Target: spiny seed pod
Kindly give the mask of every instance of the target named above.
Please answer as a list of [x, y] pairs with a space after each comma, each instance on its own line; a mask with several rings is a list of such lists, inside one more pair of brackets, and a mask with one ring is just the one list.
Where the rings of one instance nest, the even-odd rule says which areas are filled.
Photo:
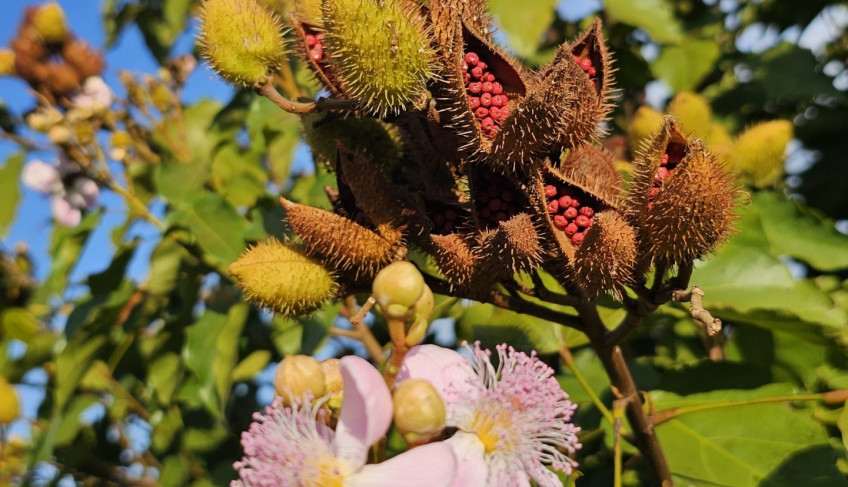
[[276, 16], [254, 0], [204, 0], [201, 12], [201, 31], [199, 37], [199, 43], [204, 57], [208, 58], [212, 67], [224, 80], [236, 86], [243, 87], [251, 86], [260, 81], [271, 72], [277, 69], [284, 53], [284, 45], [279, 22]]
[[704, 138], [708, 133], [710, 124], [712, 123], [712, 111], [710, 106], [706, 99], [698, 94], [690, 92], [681, 92], [676, 95], [667, 106], [668, 113], [675, 116], [681, 126], [683, 131], [693, 137]]
[[351, 271], [355, 279], [371, 277], [380, 269], [400, 256], [404, 248], [402, 232], [398, 229], [387, 225], [378, 229], [379, 234], [349, 219], [321, 209], [298, 204], [281, 198], [287, 220], [296, 234], [300, 237], [309, 253], [319, 257], [325, 262], [340, 270]]
[[469, 177], [469, 190], [473, 206], [476, 227], [480, 230], [496, 229], [500, 223], [508, 220], [515, 216], [528, 207], [529, 203], [524, 193], [512, 179], [482, 168], [472, 168]]
[[720, 161], [727, 161], [733, 149], [734, 142], [733, 138], [727, 129], [720, 123], [714, 122], [710, 124], [707, 135], [705, 137], [704, 141], [708, 149], [713, 152], [718, 156]]
[[391, 167], [399, 161], [401, 156], [401, 136], [396, 127], [372, 118], [335, 118], [327, 119], [326, 114], [313, 114], [303, 117], [303, 123], [305, 138], [316, 161], [325, 164], [329, 169], [336, 160], [337, 150], [337, 141], [346, 147], [371, 159], [384, 167]]
[[666, 116], [660, 129], [650, 140], [646, 140], [634, 160], [633, 179], [628, 197], [628, 216], [630, 220], [637, 228], [641, 228], [648, 212], [653, 205], [654, 200], [660, 192], [664, 190], [663, 183], [689, 152], [689, 142], [675, 118]]
[[318, 398], [324, 395], [327, 389], [324, 368], [315, 358], [305, 355], [287, 355], [279, 364], [275, 372], [274, 381], [274, 387], [276, 392], [283, 400], [285, 404], [299, 403], [307, 393], [314, 398]]
[[661, 112], [647, 105], [642, 105], [635, 112], [627, 127], [628, 141], [631, 147], [636, 148], [641, 147], [644, 141], [650, 139], [653, 135], [659, 131], [663, 121], [663, 116]]
[[603, 200], [611, 203], [615, 206], [620, 206], [624, 182], [618, 171], [611, 155], [604, 150], [589, 144], [583, 144], [569, 152], [559, 171], [565, 179]]
[[322, 2], [321, 0], [295, 0], [293, 12], [296, 17], [304, 21], [314, 25], [321, 25], [323, 21]]
[[337, 285], [332, 274], [319, 263], [291, 247], [283, 244], [274, 238], [248, 249], [241, 257], [229, 266], [229, 271], [236, 279], [239, 286], [246, 294], [248, 300], [258, 305], [286, 315], [298, 315], [308, 313], [320, 307], [336, 293]]
[[72, 39], [64, 43], [62, 50], [62, 58], [77, 71], [80, 80], [84, 80], [90, 77], [100, 75], [105, 67], [105, 62], [103, 58], [102, 52], [91, 47], [86, 41], [79, 39]]
[[361, 100], [364, 110], [379, 117], [397, 113], [404, 107], [420, 98], [426, 91], [425, 83], [433, 74], [433, 52], [430, 47], [427, 30], [421, 18], [401, 0], [325, 0], [323, 6], [326, 34], [324, 39], [329, 62], [344, 91], [353, 98]]
[[739, 136], [734, 149], [730, 154], [729, 160], [730, 168], [741, 174], [745, 181], [749, 182], [757, 187], [769, 186], [779, 181], [784, 172], [784, 163], [786, 147], [793, 136], [793, 128], [792, 123], [786, 120], [776, 120], [758, 124], [749, 128]]
[[539, 240], [539, 235], [530, 215], [526, 213], [519, 213], [508, 220], [500, 222], [494, 235], [482, 245], [480, 251], [495, 258], [498, 266], [507, 269], [509, 274], [523, 271], [528, 272], [538, 266], [543, 256], [543, 250]]
[[52, 1], [39, 6], [32, 18], [32, 24], [46, 43], [59, 43], [65, 40], [68, 31], [65, 14], [61, 6], [57, 3]]
[[394, 414], [394, 423], [400, 433], [410, 446], [421, 445], [438, 436], [445, 429], [446, 411], [444, 401], [430, 382], [424, 379], [407, 379], [400, 382], [393, 392]]
[[379, 228], [385, 225], [396, 227], [400, 225], [403, 218], [401, 199], [403, 194], [393, 190], [395, 187], [383, 175], [382, 171], [371, 158], [350, 150], [338, 142], [337, 147], [337, 172], [339, 180], [349, 188], [353, 195], [357, 204], [365, 214], [370, 222]]
[[645, 219], [640, 236], [640, 243], [657, 265], [668, 266], [690, 262], [694, 259], [712, 251], [730, 235], [735, 217], [734, 210], [737, 191], [733, 185], [733, 180], [717, 162], [715, 156], [707, 152], [698, 139], [690, 144], [689, 153], [664, 183]]
[[425, 285], [423, 277], [415, 265], [407, 261], [398, 261], [388, 265], [377, 273], [372, 284], [372, 292], [375, 299], [387, 317], [392, 318], [403, 318], [410, 312], [410, 308], [416, 303], [423, 294]]
[[12, 50], [4, 48], [0, 48], [0, 76], [10, 76], [15, 74], [15, 54]]
[[17, 393], [14, 387], [8, 383], [4, 376], [0, 376], [0, 425], [8, 424], [15, 420], [20, 415], [20, 408]]
[[614, 211], [604, 211], [595, 216], [594, 223], [587, 233], [583, 242], [577, 250], [570, 264], [570, 273], [573, 283], [586, 298], [594, 299], [606, 292], [610, 292], [619, 297], [625, 286], [633, 280], [633, 272], [637, 255], [637, 248], [635, 231], [619, 213]]
[[431, 235], [432, 254], [440, 270], [452, 287], [470, 290], [491, 286], [492, 281], [481, 285], [481, 278], [485, 273], [482, 259], [462, 236], [456, 233], [445, 235]]

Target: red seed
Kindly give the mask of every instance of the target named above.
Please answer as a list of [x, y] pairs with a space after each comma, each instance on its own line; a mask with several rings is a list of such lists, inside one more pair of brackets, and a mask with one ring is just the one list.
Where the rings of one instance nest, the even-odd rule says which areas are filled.
[[586, 227], [587, 229], [591, 227], [593, 223], [593, 220], [591, 219], [589, 219]]
[[481, 79], [483, 76], [484, 72], [484, 68], [481, 67], [482, 63], [481, 63], [476, 66], [470, 70], [471, 76], [475, 78], [476, 79]]
[[564, 229], [567, 227], [568, 223], [566, 219], [566, 218], [561, 215], [555, 215], [553, 219], [553, 222], [556, 227], [560, 229]]
[[493, 96], [492, 97], [492, 105], [494, 106], [501, 107], [507, 104], [507, 98], [503, 95], [495, 95]]
[[580, 60], [580, 65], [583, 70], [587, 71], [592, 67], [592, 63], [591, 59], [587, 58], [584, 58]]
[[310, 48], [314, 47], [317, 42], [317, 39], [315, 35], [311, 34], [307, 34], [305, 37], [305, 41], [308, 47]]
[[476, 108], [474, 112], [475, 116], [480, 119], [484, 119], [484, 118], [488, 117], [489, 113], [488, 109], [482, 106], [481, 106], [477, 108]]
[[489, 209], [493, 211], [497, 211], [501, 209], [502, 207], [502, 201], [499, 199], [495, 198], [491, 200], [490, 200], [488, 204]]
[[495, 81], [494, 83], [493, 81], [492, 94], [494, 95], [498, 95], [503, 94], [503, 87], [500, 83]]
[[471, 79], [471, 75], [470, 74], [466, 72], [463, 76], [464, 81], [465, 85], [469, 83]]
[[477, 65], [479, 61], [479, 57], [476, 53], [472, 52], [469, 52], [465, 54], [464, 59], [467, 64], [473, 66]]
[[490, 137], [495, 137], [499, 131], [499, 127], [498, 125], [494, 125], [488, 130], [487, 135]]
[[513, 201], [514, 197], [512, 192], [508, 190], [504, 190], [501, 194], [501, 199], [506, 202], [511, 202]]
[[482, 91], [485, 93], [491, 93], [493, 84], [491, 82], [485, 81], [484, 81], [482, 85]]
[[571, 240], [573, 245], [578, 246], [583, 242], [584, 238], [584, 233], [579, 232], [574, 234], [571, 238]]
[[545, 186], [544, 190], [546, 198], [552, 198], [556, 196], [557, 194], [557, 188], [553, 185], [549, 185], [551, 184]]
[[595, 68], [592, 66], [587, 70], [587, 74], [591, 77], [597, 76], [596, 75], [597, 73]]
[[469, 97], [469, 103], [471, 110], [475, 110], [481, 105], [481, 101], [480, 97]]
[[499, 121], [501, 120], [502, 116], [502, 111], [499, 107], [493, 106], [489, 106], [490, 115], [494, 120]]
[[574, 197], [573, 196], [571, 202], [570, 206], [573, 208], [577, 208], [580, 207], [580, 203], [578, 199]]
[[569, 208], [565, 209], [563, 213], [566, 218], [570, 220], [575, 218], [578, 216], [578, 212], [576, 208], [572, 207], [567, 207]]
[[445, 215], [446, 220], [451, 221], [455, 220], [456, 218], [456, 214], [454, 210], [450, 209], [446, 210]]
[[485, 72], [488, 66], [487, 63], [486, 63], [481, 60], [481, 61], [477, 63], [477, 67], [479, 67]]
[[494, 215], [494, 219], [497, 221], [505, 221], [508, 219], [508, 215], [504, 212], [498, 212]]
[[490, 209], [488, 207], [484, 207], [480, 209], [480, 215], [484, 218], [490, 218], [492, 214]]
[[492, 97], [490, 93], [484, 92], [480, 97], [480, 104], [484, 107], [488, 107], [490, 106], [492, 101]]
[[559, 203], [560, 207], [565, 208], [571, 206], [572, 200], [571, 196], [566, 195], [559, 198]]
[[452, 222], [446, 222], [444, 226], [443, 227], [443, 233], [451, 233], [454, 229], [454, 223]]
[[669, 159], [669, 155], [666, 153], [662, 155], [661, 165], [665, 165], [668, 163]]
[[660, 188], [653, 187], [650, 191], [650, 198], [653, 199], [657, 196], [660, 189]]
[[555, 199], [548, 202], [547, 207], [548, 213], [552, 214], [556, 214], [558, 212], [559, 206], [558, 201]]
[[320, 49], [315, 49], [309, 52], [311, 57], [314, 61], [318, 62], [322, 61], [323, 57], [323, 51]]
[[579, 214], [588, 217], [586, 218], [590, 218], [594, 215], [594, 211], [591, 207], [587, 206], [582, 206], [578, 211]]
[[487, 73], [489, 72], [485, 73], [482, 79], [482, 81], [487, 82], [494, 82], [496, 78], [492, 73]]
[[577, 226], [581, 228], [585, 228], [589, 226], [589, 218], [583, 215], [578, 215], [574, 220], [574, 222]]
[[658, 167], [657, 173], [655, 178], [655, 182], [662, 182], [664, 179], [668, 177], [670, 173], [668, 169], [664, 167], [660, 167], [659, 169]]
[[468, 91], [473, 94], [478, 94], [482, 92], [482, 83], [478, 82], [472, 82], [468, 84]]
[[564, 230], [567, 236], [572, 236], [578, 232], [579, 230], [576, 224], [574, 223], [569, 223], [565, 228]]
[[581, 60], [581, 57], [579, 55], [575, 54], [574, 53], [573, 57], [575, 61], [579, 64]]
[[482, 120], [481, 125], [484, 130], [489, 131], [496, 125], [494, 121], [491, 117], [487, 117]]

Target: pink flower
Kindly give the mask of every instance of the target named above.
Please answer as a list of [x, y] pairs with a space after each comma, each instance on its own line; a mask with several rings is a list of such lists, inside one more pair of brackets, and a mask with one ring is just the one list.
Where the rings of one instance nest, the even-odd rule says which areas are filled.
[[104, 110], [110, 106], [114, 100], [114, 96], [112, 91], [100, 76], [90, 76], [84, 81], [81, 92], [71, 98], [71, 103], [74, 107], [81, 108], [85, 108], [95, 112]]
[[553, 375], [553, 370], [537, 358], [534, 352], [529, 356], [506, 345], [497, 346], [499, 365], [497, 369], [491, 364], [489, 351], [481, 350], [477, 343], [473, 351], [474, 361], [470, 362], [455, 351], [431, 345], [416, 346], [406, 355], [398, 380], [416, 378], [429, 380], [444, 399], [447, 412], [447, 425], [458, 428], [457, 434], [445, 442], [452, 444], [460, 466], [452, 485], [456, 487], [483, 486], [501, 487], [529, 485], [532, 478], [540, 487], [561, 486], [560, 479], [545, 465], [569, 475], [578, 464], [560, 450], [572, 453], [581, 446], [576, 438], [580, 428], [569, 422], [576, 408]]
[[322, 422], [324, 398], [285, 408], [278, 399], [263, 414], [257, 413], [248, 431], [241, 434], [245, 457], [234, 465], [239, 475], [239, 480], [232, 482], [232, 487], [285, 487], [290, 486], [377, 487], [402, 485], [406, 487], [446, 486], [450, 484], [457, 466], [451, 447], [443, 442], [421, 446], [378, 464], [365, 465], [369, 447], [385, 435], [392, 420], [392, 398], [379, 372], [365, 360], [355, 356], [346, 356], [340, 360], [344, 386], [344, 396], [337, 427], [334, 431]]
[[39, 160], [30, 161], [23, 169], [21, 179], [25, 185], [37, 191], [51, 196], [51, 207], [54, 217], [63, 226], [72, 227], [78, 225], [81, 219], [82, 211], [92, 208], [96, 204], [99, 194], [99, 188], [93, 180], [79, 175], [80, 170], [79, 166], [65, 158], [60, 158], [58, 166], [49, 164]]

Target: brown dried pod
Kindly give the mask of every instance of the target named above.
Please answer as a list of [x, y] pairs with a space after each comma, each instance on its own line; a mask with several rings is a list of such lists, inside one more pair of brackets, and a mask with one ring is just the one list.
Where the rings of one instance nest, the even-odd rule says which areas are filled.
[[507, 274], [513, 274], [517, 272], [528, 272], [535, 268], [541, 263], [543, 256], [543, 251], [539, 238], [539, 234], [531, 216], [526, 213], [520, 213], [505, 221], [499, 222], [497, 230], [480, 245], [480, 252], [487, 261], [495, 260], [494, 265], [508, 270]]
[[78, 39], [72, 39], [64, 44], [62, 51], [62, 56], [66, 62], [75, 68], [82, 80], [92, 76], [100, 75], [104, 68], [104, 60], [101, 52], [90, 47], [84, 40]]
[[560, 46], [552, 63], [541, 68], [527, 95], [513, 110], [513, 115], [509, 117], [496, 137], [491, 152], [497, 154], [496, 162], [512, 165], [518, 164], [536, 156], [542, 156], [578, 146], [587, 138], [599, 135], [600, 123], [607, 115], [612, 107], [608, 100], [612, 85], [610, 56], [603, 39], [600, 21], [596, 21], [574, 44]]
[[491, 34], [488, 29], [491, 22], [491, 17], [487, 11], [487, 6], [485, 0], [431, 0], [429, 4], [429, 15], [437, 45], [446, 45], [451, 37], [451, 27], [456, 18], [461, 18], [472, 29], [484, 35], [487, 39], [491, 40]]
[[337, 143], [337, 173], [341, 188], [342, 184], [346, 185], [350, 190], [357, 204], [376, 228], [385, 225], [396, 227], [401, 225], [404, 219], [403, 208], [410, 205], [403, 200], [405, 195], [393, 190], [394, 186], [384, 177], [380, 168], [371, 159], [344, 147], [341, 143]]
[[660, 130], [652, 137], [645, 142], [643, 147], [638, 151], [633, 164], [633, 179], [628, 196], [628, 216], [633, 224], [638, 227], [642, 227], [655, 198], [662, 189], [663, 183], [677, 168], [682, 160], [690, 152], [688, 139], [674, 117], [668, 116], [663, 119]]
[[520, 213], [525, 212], [531, 205], [524, 189], [512, 179], [480, 166], [470, 167], [468, 181], [470, 200], [476, 228], [482, 231], [498, 228], [499, 224], [509, 220]]
[[625, 286], [633, 281], [633, 273], [637, 256], [636, 231], [618, 211], [608, 210], [595, 215], [594, 223], [587, 233], [585, 239], [578, 248], [569, 264], [568, 274], [572, 284], [578, 288], [583, 296], [592, 299], [596, 298], [607, 291], [619, 298]]
[[557, 254], [565, 257], [568, 261], [572, 260], [577, 249], [583, 242], [589, 229], [593, 226], [595, 214], [617, 208], [618, 203], [616, 199], [609, 196], [606, 191], [593, 192], [592, 187], [584, 185], [585, 181], [571, 178], [555, 168], [542, 164], [539, 168], [539, 176], [532, 190], [534, 203], [546, 233], [554, 237], [549, 240], [551, 249]]
[[372, 277], [380, 269], [389, 263], [402, 257], [406, 253], [401, 229], [384, 225], [375, 232], [347, 218], [321, 209], [295, 203], [281, 197], [281, 202], [286, 212], [286, 219], [294, 231], [300, 238], [309, 253], [340, 270], [351, 272], [355, 279]]
[[624, 180], [616, 168], [613, 158], [607, 151], [587, 143], [581, 145], [570, 151], [560, 166], [560, 173], [568, 180], [596, 195], [606, 201], [614, 202], [616, 206], [620, 206], [623, 194]]
[[476, 252], [466, 238], [459, 234], [450, 234], [446, 235], [430, 235], [430, 252], [449, 284], [453, 287], [469, 292], [473, 295], [483, 292], [491, 287], [493, 280], [489, 279], [491, 266], [487, 266], [484, 258]]
[[80, 89], [80, 84], [82, 80], [78, 73], [71, 65], [64, 63], [51, 63], [47, 65], [47, 77], [43, 84], [55, 98], [60, 98]]
[[732, 232], [736, 216], [734, 210], [739, 192], [734, 186], [734, 179], [719, 163], [716, 156], [704, 149], [702, 142], [696, 139], [689, 144], [689, 153], [666, 179], [647, 212], [640, 234], [640, 246], [646, 251], [646, 257], [651, 257], [657, 266], [668, 266], [686, 263], [715, 250]]

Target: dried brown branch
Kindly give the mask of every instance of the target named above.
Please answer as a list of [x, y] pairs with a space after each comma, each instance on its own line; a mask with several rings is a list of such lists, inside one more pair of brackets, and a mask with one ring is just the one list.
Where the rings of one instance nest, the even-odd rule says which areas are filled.
[[677, 302], [683, 303], [688, 301], [690, 304], [689, 313], [697, 324], [701, 325], [710, 337], [717, 335], [722, 330], [722, 323], [720, 319], [716, 318], [707, 310], [703, 308], [704, 291], [698, 286], [693, 286], [691, 290], [677, 290], [672, 293], [672, 299]]

